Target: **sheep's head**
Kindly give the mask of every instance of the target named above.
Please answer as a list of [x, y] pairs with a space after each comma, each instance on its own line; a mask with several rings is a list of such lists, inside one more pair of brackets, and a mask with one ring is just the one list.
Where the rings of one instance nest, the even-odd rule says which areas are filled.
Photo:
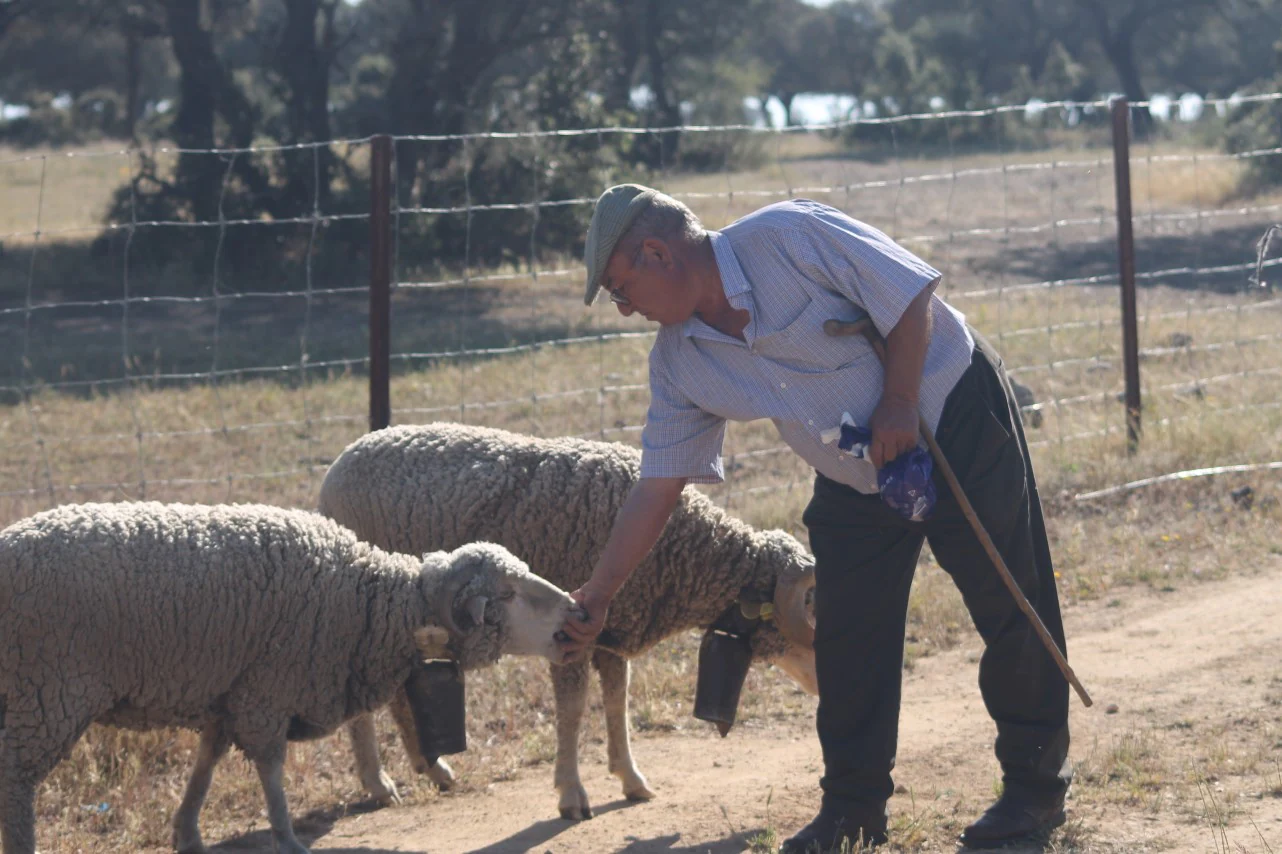
[[765, 560], [774, 568], [775, 585], [769, 611], [770, 617], [752, 637], [753, 656], [771, 660], [808, 692], [814, 694], [818, 692], [814, 650], [815, 624], [813, 599], [815, 587], [814, 560], [795, 538], [782, 531], [761, 532]]
[[[568, 594], [528, 570], [526, 564], [499, 545], [474, 542], [449, 553], [428, 554], [424, 559], [424, 577], [432, 579], [436, 623], [448, 633], [445, 649], [466, 670], [494, 663], [502, 655], [539, 655], [558, 662], [561, 658], [555, 636], [575, 606]], [[441, 634], [429, 628], [418, 633], [420, 652], [426, 657], [441, 657]]]

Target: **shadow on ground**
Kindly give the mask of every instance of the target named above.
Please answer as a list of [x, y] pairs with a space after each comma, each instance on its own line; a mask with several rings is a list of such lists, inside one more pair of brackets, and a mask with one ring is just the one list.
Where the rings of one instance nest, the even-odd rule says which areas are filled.
[[[1247, 226], [1205, 227], [1201, 233], [1143, 234], [1145, 217], [1136, 215], [1136, 269], [1139, 273], [1188, 268], [1199, 269], [1256, 263], [1257, 244], [1266, 229], [1258, 223]], [[1106, 240], [1092, 240], [1054, 245], [1047, 243], [1026, 246], [976, 262], [975, 269], [994, 275], [1003, 275], [1018, 281], [1054, 281], [1100, 276], [1117, 276], [1117, 243], [1111, 238]], [[1248, 280], [1256, 272], [1252, 269], [1194, 275], [1172, 275], [1156, 279], [1138, 279], [1138, 287], [1162, 285], [1184, 290], [1229, 293], [1239, 292], [1250, 287]]]
[[[369, 352], [367, 271], [351, 268], [313, 277], [310, 290], [305, 277], [223, 283], [215, 300], [211, 281], [158, 281], [163, 274], [152, 270], [148, 284], [131, 283], [129, 305], [121, 304], [126, 292], [118, 271], [113, 277], [87, 268], [79, 245], [57, 244], [40, 247], [33, 277], [28, 249], [13, 249], [0, 259], [0, 339], [6, 343], [0, 359], [0, 386], [57, 384], [66, 394], [89, 395], [89, 382], [106, 383], [95, 390], [108, 395], [124, 388], [126, 356], [130, 378], [172, 384], [206, 382], [215, 370], [224, 384], [256, 378], [288, 385], [348, 372], [363, 373]], [[607, 308], [586, 309], [578, 280], [533, 280], [518, 278], [504, 284], [481, 282], [446, 287], [396, 290], [393, 295], [391, 341], [393, 371], [422, 366], [429, 357], [410, 359], [405, 354], [436, 354], [519, 345], [580, 335], [613, 315]]]
[[[480, 848], [469, 849], [468, 854], [513, 854], [534, 850], [547, 850], [541, 848], [560, 834], [575, 826], [574, 822], [558, 818], [540, 821], [506, 838]], [[635, 805], [637, 803], [621, 799], [593, 808], [594, 814], [598, 816]]]
[[[368, 801], [341, 807], [334, 806], [316, 809], [293, 819], [294, 830], [300, 841], [316, 854], [427, 854], [427, 851], [416, 852], [403, 849], [396, 850], [364, 847], [349, 847], [341, 848], [317, 847], [316, 843], [329, 833], [341, 818], [377, 811], [380, 807], [376, 802]], [[209, 847], [210, 854], [240, 852], [244, 854], [263, 854], [276, 851], [270, 830], [261, 830], [227, 839]]]

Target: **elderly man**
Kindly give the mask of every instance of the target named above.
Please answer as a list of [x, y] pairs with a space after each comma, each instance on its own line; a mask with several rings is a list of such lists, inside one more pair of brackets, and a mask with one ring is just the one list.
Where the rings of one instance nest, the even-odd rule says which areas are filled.
[[[924, 539], [957, 586], [986, 645], [978, 676], [983, 699], [998, 728], [995, 749], [1003, 774], [1003, 795], [961, 837], [969, 847], [994, 847], [1062, 825], [1068, 774], [1067, 684], [1002, 582], [939, 474], [936, 507], [924, 521], [909, 521], [880, 500], [876, 470], [917, 445], [919, 413], [926, 419], [1009, 568], [1062, 649], [1063, 630], [1040, 503], [1013, 393], [999, 357], [958, 312], [933, 294], [941, 274], [879, 231], [814, 200], [776, 203], [710, 233], [681, 201], [639, 185], [619, 185], [600, 196], [586, 237], [587, 304], [604, 288], [622, 315], [638, 314], [661, 325], [649, 359], [651, 401], [642, 437], [641, 477], [620, 512], [589, 581], [573, 594], [589, 616], [566, 624], [569, 653], [586, 648], [601, 630], [612, 598], [655, 543], [687, 483], [721, 482], [725, 421], [771, 418], [785, 441], [817, 471], [813, 496], [803, 516], [816, 560], [816, 663], [819, 682], [818, 734], [823, 753], [822, 802], [817, 818], [782, 845], [784, 854], [885, 842], [897, 742], [903, 649], [910, 584]], [[886, 340], [885, 368], [864, 339], [826, 337], [824, 320], [869, 317]], [[871, 431], [870, 459], [859, 459], [828, 440], [846, 412]]]

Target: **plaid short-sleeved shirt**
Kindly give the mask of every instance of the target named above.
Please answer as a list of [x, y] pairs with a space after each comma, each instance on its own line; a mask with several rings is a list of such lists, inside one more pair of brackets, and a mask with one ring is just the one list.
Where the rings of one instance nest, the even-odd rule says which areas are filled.
[[[883, 336], [891, 331], [910, 302], [941, 274], [880, 231], [826, 205], [802, 199], [767, 206], [710, 235], [720, 278], [730, 304], [750, 314], [743, 341], [724, 334], [694, 317], [680, 325], [661, 326], [650, 355], [651, 400], [642, 437], [642, 477], [683, 477], [695, 482], [720, 482], [724, 476], [721, 455], [726, 422], [771, 418], [785, 442], [821, 474], [864, 492], [877, 492], [876, 472], [870, 462], [859, 460], [822, 441], [821, 433], [839, 425], [844, 411], [865, 425], [881, 399], [883, 370], [875, 354], [862, 336], [828, 337], [821, 326], [829, 317], [852, 321], [869, 315]], [[961, 314], [934, 295], [930, 304], [932, 332], [919, 395], [921, 412], [933, 430], [937, 427], [946, 396], [970, 364], [974, 343]]]

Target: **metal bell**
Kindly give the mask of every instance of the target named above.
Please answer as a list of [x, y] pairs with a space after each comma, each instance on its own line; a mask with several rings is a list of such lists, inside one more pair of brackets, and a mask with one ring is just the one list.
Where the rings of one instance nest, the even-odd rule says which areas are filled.
[[431, 763], [441, 756], [465, 752], [467, 747], [465, 695], [463, 674], [456, 662], [447, 660], [433, 660], [418, 663], [413, 669], [405, 687], [418, 738], [421, 755]]
[[700, 646], [696, 694], [693, 714], [695, 718], [715, 723], [722, 737], [726, 736], [735, 721], [737, 708], [752, 656], [748, 637], [729, 633], [715, 628], [706, 631]]

